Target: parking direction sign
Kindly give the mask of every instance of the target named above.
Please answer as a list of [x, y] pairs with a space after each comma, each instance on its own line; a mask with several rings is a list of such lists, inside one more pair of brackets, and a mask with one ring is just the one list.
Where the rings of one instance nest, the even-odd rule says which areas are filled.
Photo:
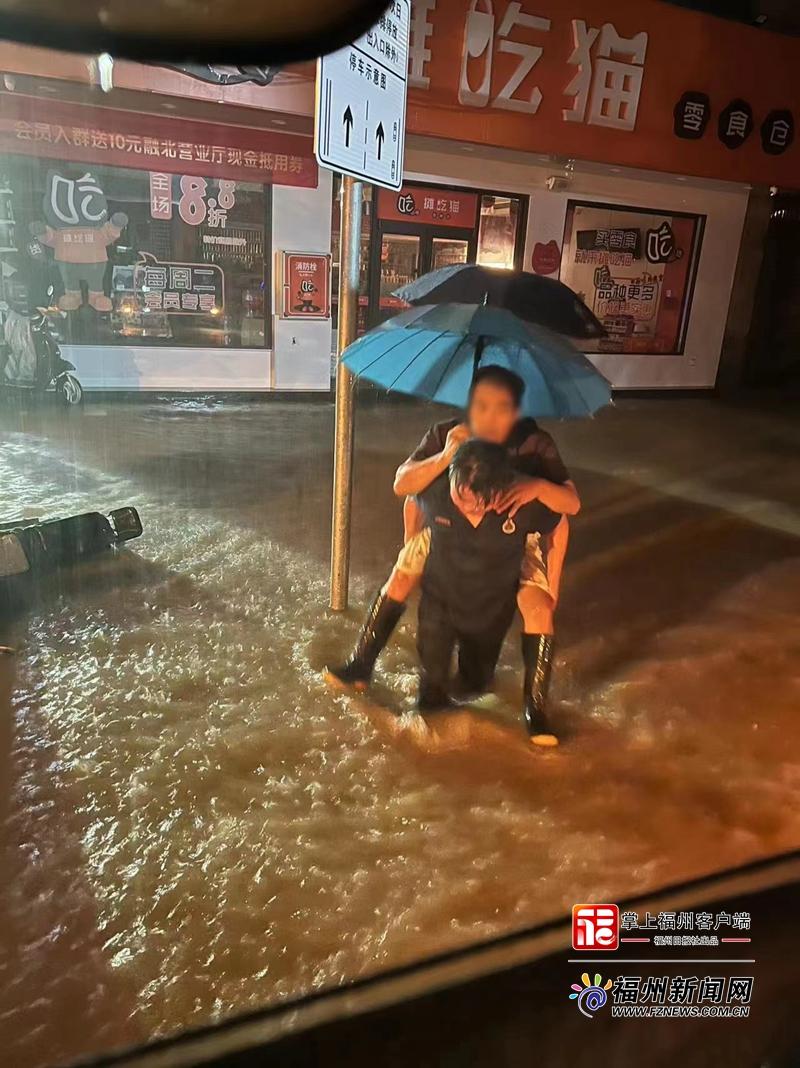
[[385, 13], [374, 27], [352, 44], [318, 61], [315, 118], [315, 154], [321, 165], [387, 188], [399, 189], [402, 183], [411, 0], [392, 0]]

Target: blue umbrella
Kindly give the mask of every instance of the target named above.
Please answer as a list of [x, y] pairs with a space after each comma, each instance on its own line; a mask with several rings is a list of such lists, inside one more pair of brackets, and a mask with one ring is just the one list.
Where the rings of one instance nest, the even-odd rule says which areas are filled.
[[521, 408], [526, 416], [558, 418], [590, 415], [611, 401], [611, 386], [584, 355], [556, 333], [523, 321], [507, 310], [485, 305], [463, 304], [444, 304], [412, 308], [389, 320], [351, 344], [343, 353], [344, 364], [356, 375], [384, 388], [464, 408], [476, 367], [497, 364], [518, 374], [526, 384]]

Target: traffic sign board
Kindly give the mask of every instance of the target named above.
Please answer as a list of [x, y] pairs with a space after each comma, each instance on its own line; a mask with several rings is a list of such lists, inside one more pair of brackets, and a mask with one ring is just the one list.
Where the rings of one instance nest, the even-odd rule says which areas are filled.
[[372, 29], [352, 44], [318, 61], [315, 118], [315, 154], [321, 165], [367, 181], [397, 190], [402, 185], [410, 15], [410, 0], [392, 0], [386, 12]]

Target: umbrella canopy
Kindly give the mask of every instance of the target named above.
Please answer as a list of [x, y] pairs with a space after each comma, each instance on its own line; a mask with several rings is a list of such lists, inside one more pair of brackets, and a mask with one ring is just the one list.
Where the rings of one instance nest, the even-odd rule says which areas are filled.
[[588, 416], [611, 401], [611, 386], [584, 355], [578, 352], [564, 339], [543, 328], [524, 322], [506, 310], [483, 305], [449, 304], [413, 308], [384, 323], [349, 346], [342, 355], [345, 365], [356, 375], [386, 389], [464, 408], [476, 367], [497, 364], [518, 374], [526, 384], [521, 407], [524, 414], [538, 418]]
[[468, 264], [455, 264], [437, 269], [394, 291], [394, 295], [413, 305], [451, 302], [484, 303], [511, 311], [527, 321], [572, 337], [585, 339], [605, 337], [605, 330], [589, 308], [570, 288], [558, 280], [522, 271], [511, 271]]

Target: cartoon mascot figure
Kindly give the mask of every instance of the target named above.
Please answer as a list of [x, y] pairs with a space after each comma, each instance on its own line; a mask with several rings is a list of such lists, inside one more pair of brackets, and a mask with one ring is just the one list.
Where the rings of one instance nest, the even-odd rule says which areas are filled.
[[298, 303], [294, 306], [295, 311], [306, 313], [306, 314], [320, 312], [320, 307], [314, 303], [314, 296], [319, 290], [315, 283], [309, 279], [304, 279], [301, 283], [298, 289], [297, 296]]
[[69, 311], [79, 308], [82, 302], [81, 284], [85, 282], [88, 292], [88, 303], [98, 312], [111, 312], [112, 302], [103, 291], [104, 277], [108, 260], [107, 246], [117, 240], [129, 219], [124, 213], [116, 213], [109, 219], [105, 194], [93, 175], [88, 171], [79, 178], [68, 178], [55, 171], [49, 171], [42, 205], [47, 223], [35, 221], [30, 224], [31, 233], [43, 244], [53, 248], [65, 291], [57, 303], [62, 310]]

